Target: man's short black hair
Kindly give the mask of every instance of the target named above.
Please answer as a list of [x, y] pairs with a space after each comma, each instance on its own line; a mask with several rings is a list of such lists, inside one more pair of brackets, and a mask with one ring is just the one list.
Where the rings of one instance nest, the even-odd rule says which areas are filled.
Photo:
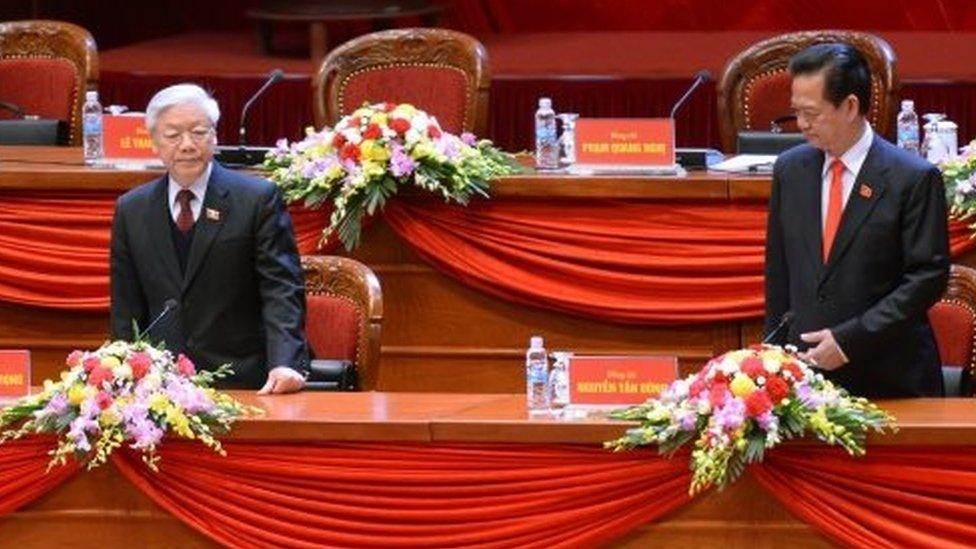
[[814, 74], [823, 71], [824, 77], [824, 97], [835, 106], [839, 106], [846, 97], [852, 94], [858, 98], [860, 114], [866, 115], [870, 107], [871, 75], [866, 62], [861, 54], [850, 45], [841, 43], [825, 43], [810, 46], [794, 55], [789, 61], [789, 71], [793, 76]]

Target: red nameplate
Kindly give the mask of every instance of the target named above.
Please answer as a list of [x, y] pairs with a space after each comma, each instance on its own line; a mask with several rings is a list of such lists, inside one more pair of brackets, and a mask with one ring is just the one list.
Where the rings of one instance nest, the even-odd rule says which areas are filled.
[[634, 119], [621, 118], [617, 119], [578, 119], [575, 127], [576, 149], [576, 164], [589, 166], [673, 166], [675, 162], [674, 135], [674, 124], [671, 118], [651, 119]]
[[570, 406], [611, 406], [639, 404], [651, 397], [657, 396], [666, 386], [677, 378], [678, 370], [677, 358], [673, 356], [575, 356], [570, 358], [569, 372], [570, 390]]
[[153, 150], [151, 137], [145, 127], [144, 116], [104, 115], [103, 124], [104, 157], [112, 159], [155, 159], [156, 155]]
[[30, 354], [28, 350], [0, 350], [0, 397], [21, 397], [29, 394], [30, 380]]

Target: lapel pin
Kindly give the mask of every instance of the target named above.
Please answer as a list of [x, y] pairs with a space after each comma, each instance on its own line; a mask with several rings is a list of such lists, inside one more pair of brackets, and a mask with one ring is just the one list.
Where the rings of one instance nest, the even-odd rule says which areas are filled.
[[[218, 210], [210, 208], [206, 208], [206, 218], [211, 221], [220, 221], [220, 213]], [[862, 193], [863, 195], [863, 190]]]
[[873, 189], [866, 184], [862, 184], [859, 189], [859, 195], [866, 199], [870, 199], [873, 194]]

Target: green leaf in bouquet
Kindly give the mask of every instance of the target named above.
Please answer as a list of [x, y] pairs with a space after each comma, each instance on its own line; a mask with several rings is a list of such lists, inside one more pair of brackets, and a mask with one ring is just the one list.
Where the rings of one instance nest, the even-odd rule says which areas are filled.
[[338, 236], [347, 251], [351, 251], [358, 246], [361, 230], [361, 223], [363, 215], [363, 210], [359, 208], [351, 208], [348, 213], [340, 222], [338, 226]]

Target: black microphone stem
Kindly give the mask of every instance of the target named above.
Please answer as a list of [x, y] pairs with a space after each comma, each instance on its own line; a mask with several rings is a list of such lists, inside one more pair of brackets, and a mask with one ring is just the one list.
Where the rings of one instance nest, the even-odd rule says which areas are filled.
[[246, 146], [246, 120], [248, 112], [250, 108], [258, 98], [260, 98], [269, 87], [280, 80], [284, 74], [281, 69], [274, 69], [269, 75], [267, 79], [264, 83], [249, 99], [245, 104], [242, 110], [239, 131], [239, 146]]

